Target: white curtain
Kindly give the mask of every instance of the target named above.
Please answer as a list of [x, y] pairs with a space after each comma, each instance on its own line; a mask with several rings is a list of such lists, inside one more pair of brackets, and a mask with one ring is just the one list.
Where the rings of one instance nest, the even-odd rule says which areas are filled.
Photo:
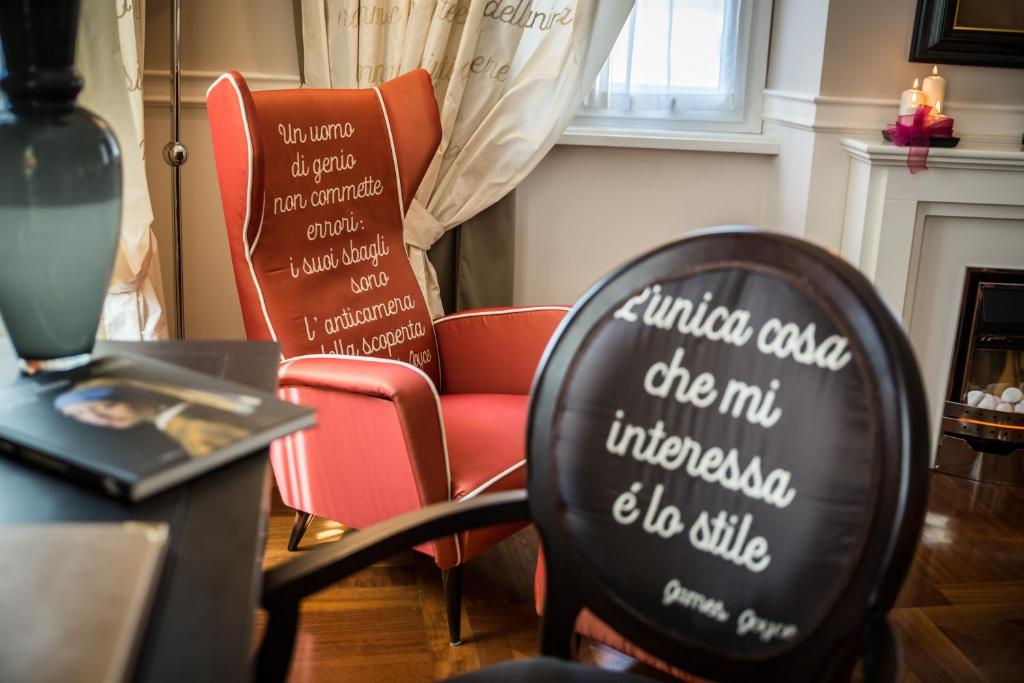
[[409, 257], [434, 316], [443, 314], [435, 273], [425, 253], [446, 231], [468, 220], [506, 195], [539, 163], [571, 120], [605, 60], [633, 4], [633, 0], [531, 0], [301, 0], [305, 86], [313, 87], [364, 88], [422, 66], [431, 73], [441, 113], [442, 143], [406, 217], [405, 238]]
[[85, 85], [77, 102], [106, 120], [112, 128], [121, 146], [123, 178], [123, 208], [120, 245], [112, 279], [104, 307], [100, 335], [111, 339], [130, 340], [149, 340], [167, 338], [167, 330], [156, 241], [152, 228], [153, 216], [145, 171], [142, 84], [144, 44], [144, 0], [91, 0], [82, 3], [77, 46], [76, 63]]

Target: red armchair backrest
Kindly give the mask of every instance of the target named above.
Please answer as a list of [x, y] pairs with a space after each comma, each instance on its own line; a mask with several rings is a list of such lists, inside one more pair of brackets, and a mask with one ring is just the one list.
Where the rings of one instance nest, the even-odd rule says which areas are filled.
[[211, 86], [206, 99], [232, 262], [248, 338], [278, 340], [285, 357], [323, 353], [388, 358], [414, 364], [438, 382], [437, 349], [430, 315], [406, 255], [403, 238], [404, 214], [440, 142], [440, 121], [429, 74], [418, 69], [372, 89], [299, 89], [252, 92], [238, 72], [225, 73]]

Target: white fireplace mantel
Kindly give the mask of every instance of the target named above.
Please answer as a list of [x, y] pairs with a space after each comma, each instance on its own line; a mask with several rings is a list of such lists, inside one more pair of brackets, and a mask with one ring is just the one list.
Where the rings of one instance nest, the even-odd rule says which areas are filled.
[[882, 142], [879, 136], [873, 139], [845, 138], [840, 141], [849, 158], [849, 174], [841, 247], [842, 256], [855, 265], [872, 281], [908, 331], [924, 375], [936, 435], [945, 394], [958, 315], [964, 273], [968, 266], [1024, 269], [1024, 151], [1020, 146], [964, 145], [954, 149], [929, 149], [926, 170], [911, 175], [906, 165], [908, 149]]
[[896, 313], [905, 317], [910, 299], [908, 295], [915, 269], [911, 254], [926, 219], [935, 215], [976, 216], [980, 218], [1024, 218], [1024, 153], [1020, 146], [977, 146], [930, 150], [927, 161], [928, 169], [911, 175], [906, 164], [908, 149], [877, 141], [844, 137], [842, 144], [851, 160], [841, 250], [844, 257], [862, 270], [875, 284]]
[[[951, 148], [930, 148], [927, 161], [929, 169], [948, 168], [964, 168], [978, 170], [1013, 170], [1024, 171], [1024, 150], [1021, 145], [975, 145]], [[848, 155], [853, 159], [880, 166], [900, 166], [906, 169], [908, 148], [900, 147], [881, 141], [871, 141], [855, 138], [843, 138], [842, 143]]]

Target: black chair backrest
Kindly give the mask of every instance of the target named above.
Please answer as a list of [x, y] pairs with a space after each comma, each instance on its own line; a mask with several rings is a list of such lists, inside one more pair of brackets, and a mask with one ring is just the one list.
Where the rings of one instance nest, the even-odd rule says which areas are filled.
[[730, 680], [817, 680], [848, 675], [858, 656], [892, 643], [885, 619], [908, 570], [925, 510], [928, 463], [928, 420], [920, 374], [900, 325], [865, 278], [842, 260], [808, 243], [790, 237], [742, 228], [721, 228], [694, 235], [635, 259], [596, 285], [572, 310], [550, 345], [535, 384], [529, 420], [529, 502], [543, 540], [548, 580], [542, 648], [548, 654], [565, 655], [577, 614], [584, 606], [639, 647], [675, 666], [705, 677]]

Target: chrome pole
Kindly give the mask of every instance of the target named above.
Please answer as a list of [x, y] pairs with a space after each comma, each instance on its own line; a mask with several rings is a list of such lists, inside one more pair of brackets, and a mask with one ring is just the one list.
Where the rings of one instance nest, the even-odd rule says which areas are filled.
[[171, 0], [171, 63], [170, 67], [171, 89], [171, 126], [172, 140], [166, 144], [163, 151], [165, 160], [172, 168], [172, 237], [174, 244], [174, 265], [176, 316], [176, 337], [183, 340], [185, 336], [184, 318], [183, 269], [182, 227], [181, 214], [181, 167], [188, 159], [188, 150], [180, 139], [180, 87], [181, 65], [180, 18], [181, 0]]

